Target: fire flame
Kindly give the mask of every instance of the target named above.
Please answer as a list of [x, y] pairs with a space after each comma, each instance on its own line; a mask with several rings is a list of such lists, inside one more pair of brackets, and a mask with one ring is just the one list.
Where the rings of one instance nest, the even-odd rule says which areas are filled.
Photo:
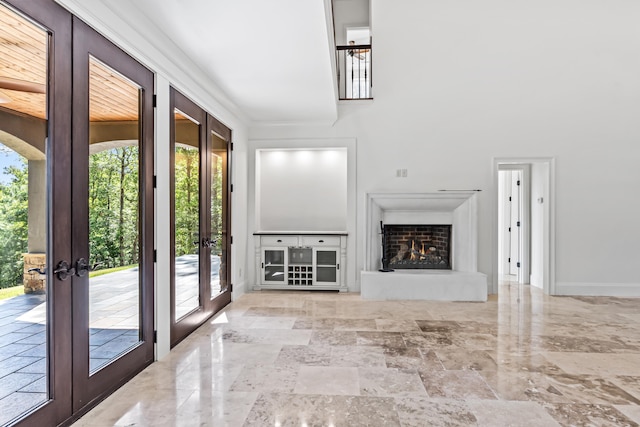
[[[427, 257], [427, 250], [425, 250], [425, 246], [422, 242], [421, 250], [417, 251], [415, 244], [415, 240], [412, 240], [410, 255], [410, 260], [412, 261], [425, 260]], [[431, 250], [431, 248], [428, 249]]]

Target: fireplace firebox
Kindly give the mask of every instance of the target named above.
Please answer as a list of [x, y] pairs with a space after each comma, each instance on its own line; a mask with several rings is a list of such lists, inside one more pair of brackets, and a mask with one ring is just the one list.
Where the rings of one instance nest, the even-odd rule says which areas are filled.
[[385, 244], [383, 258], [389, 259], [389, 269], [434, 269], [451, 270], [451, 237], [452, 225], [404, 225], [384, 224]]

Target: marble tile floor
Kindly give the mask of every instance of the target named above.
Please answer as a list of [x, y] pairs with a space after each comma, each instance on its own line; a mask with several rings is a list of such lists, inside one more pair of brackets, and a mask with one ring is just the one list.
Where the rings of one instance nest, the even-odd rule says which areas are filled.
[[301, 291], [264, 291], [243, 295], [173, 349], [167, 357], [153, 364], [74, 424], [79, 426], [439, 426], [639, 426], [640, 420], [640, 298], [582, 297], [550, 297], [529, 286], [506, 285], [486, 303], [463, 303], [416, 301], [363, 301], [359, 295]]

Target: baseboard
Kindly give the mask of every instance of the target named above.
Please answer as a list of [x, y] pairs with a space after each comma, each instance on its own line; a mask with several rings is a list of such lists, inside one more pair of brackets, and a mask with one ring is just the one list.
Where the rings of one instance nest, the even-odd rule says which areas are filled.
[[533, 274], [532, 274], [529, 281], [530, 285], [540, 289], [543, 289], [543, 282], [542, 278]]
[[233, 290], [231, 296], [232, 301], [235, 301], [239, 298], [246, 293], [246, 286], [245, 282], [241, 282], [239, 283], [234, 283], [233, 286]]
[[556, 290], [555, 295], [572, 296], [606, 296], [625, 297], [640, 296], [640, 283], [592, 283], [570, 282], [556, 282]]

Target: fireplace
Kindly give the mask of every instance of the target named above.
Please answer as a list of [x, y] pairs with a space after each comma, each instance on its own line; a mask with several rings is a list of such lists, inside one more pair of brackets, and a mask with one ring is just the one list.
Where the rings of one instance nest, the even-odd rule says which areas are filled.
[[418, 225], [404, 225], [384, 224], [385, 240], [384, 257], [389, 260], [389, 269], [428, 269], [451, 270], [451, 225], [432, 225], [428, 224]]
[[[474, 191], [443, 192], [432, 193], [368, 193], [366, 203], [366, 247], [364, 268], [360, 274], [362, 299], [391, 300], [487, 301], [487, 275], [477, 271], [478, 249], [478, 193]], [[406, 231], [409, 235], [405, 236], [402, 243], [389, 243], [397, 245], [392, 249], [383, 250], [383, 244], [401, 237]], [[448, 247], [437, 242], [443, 233], [449, 239]], [[398, 256], [403, 243], [410, 257]], [[390, 235], [385, 232], [381, 236], [381, 223]], [[427, 227], [419, 231], [414, 224], [422, 224], [418, 228]], [[411, 253], [415, 257], [415, 265], [411, 259]], [[392, 229], [400, 226], [400, 230]], [[395, 257], [394, 263], [389, 262]]]

